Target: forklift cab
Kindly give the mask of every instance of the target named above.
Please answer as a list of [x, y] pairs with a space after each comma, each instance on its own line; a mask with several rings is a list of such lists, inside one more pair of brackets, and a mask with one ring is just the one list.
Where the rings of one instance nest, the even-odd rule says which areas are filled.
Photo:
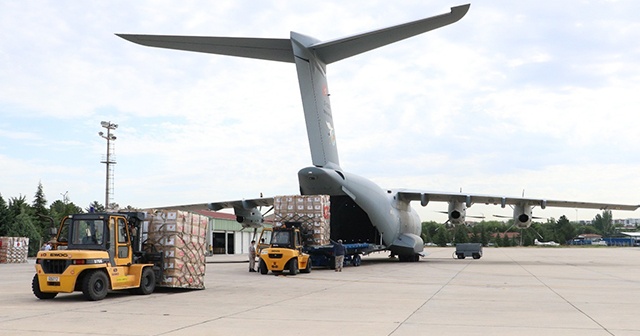
[[58, 235], [57, 240], [58, 244], [63, 245], [66, 243], [68, 250], [98, 250], [107, 251], [112, 265], [117, 266], [131, 265], [132, 261], [132, 256], [133, 252], [128, 222], [125, 214], [115, 213], [92, 213], [90, 214], [78, 214], [69, 216], [64, 220]]

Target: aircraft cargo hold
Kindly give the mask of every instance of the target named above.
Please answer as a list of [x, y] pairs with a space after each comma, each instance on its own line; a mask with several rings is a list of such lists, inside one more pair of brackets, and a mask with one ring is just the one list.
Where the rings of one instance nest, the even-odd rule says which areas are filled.
[[259, 267], [262, 274], [266, 274], [270, 271], [277, 274], [287, 270], [292, 276], [300, 272], [307, 273], [311, 272], [311, 266], [327, 266], [331, 268], [335, 268], [335, 261], [333, 253], [334, 240], [344, 240], [345, 253], [344, 264], [359, 266], [361, 262], [361, 255], [366, 254], [382, 248], [368, 242], [338, 235], [335, 233], [348, 232], [342, 227], [355, 224], [347, 220], [332, 222], [332, 207], [330, 195], [292, 195], [274, 197], [274, 229], [264, 229], [258, 246], [260, 261]]

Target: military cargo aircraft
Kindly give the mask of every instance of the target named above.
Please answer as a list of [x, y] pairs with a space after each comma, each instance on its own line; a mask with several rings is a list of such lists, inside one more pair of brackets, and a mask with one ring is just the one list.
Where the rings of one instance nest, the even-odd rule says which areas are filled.
[[[411, 206], [411, 201], [418, 201], [423, 208], [430, 202], [448, 202], [448, 218], [452, 224], [464, 223], [466, 209], [475, 203], [493, 204], [503, 207], [512, 206], [515, 225], [526, 228], [531, 225], [533, 207], [559, 207], [628, 210], [636, 210], [639, 205], [631, 205], [525, 198], [401, 189], [386, 189], [365, 178], [348, 172], [341, 167], [338, 155], [336, 133], [330, 101], [330, 92], [327, 82], [327, 65], [392, 43], [452, 24], [463, 18], [469, 10], [470, 4], [453, 7], [448, 13], [333, 40], [323, 41], [292, 31], [289, 38], [257, 38], [116, 34], [124, 39], [146, 46], [291, 63], [296, 66], [312, 160], [312, 165], [298, 171], [298, 177], [301, 195], [330, 194], [331, 214], [331, 237], [336, 240], [377, 243], [399, 257], [400, 261], [417, 261], [422, 253], [424, 243], [421, 237], [421, 222], [417, 213]], [[264, 219], [260, 207], [273, 205], [274, 197], [173, 206], [167, 208], [190, 210], [201, 209], [219, 210], [233, 207], [238, 221], [246, 228], [260, 227]]]

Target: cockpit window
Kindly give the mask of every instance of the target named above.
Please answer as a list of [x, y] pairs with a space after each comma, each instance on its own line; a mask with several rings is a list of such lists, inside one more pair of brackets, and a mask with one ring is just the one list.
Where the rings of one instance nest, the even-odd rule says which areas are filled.
[[77, 245], [102, 245], [104, 237], [104, 225], [103, 220], [73, 220], [73, 231], [72, 244]]
[[291, 244], [291, 232], [289, 231], [274, 231], [273, 234], [272, 238], [271, 243], [273, 246], [278, 246], [283, 247], [292, 245]]

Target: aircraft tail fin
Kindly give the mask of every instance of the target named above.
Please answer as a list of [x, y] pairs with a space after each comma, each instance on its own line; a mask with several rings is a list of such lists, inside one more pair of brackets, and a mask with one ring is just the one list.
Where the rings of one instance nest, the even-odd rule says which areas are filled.
[[451, 12], [411, 22], [324, 42], [292, 31], [289, 39], [218, 37], [147, 35], [117, 34], [121, 38], [146, 46], [251, 58], [294, 63], [296, 64], [313, 166], [340, 169], [326, 75], [326, 65], [395, 42], [454, 23], [462, 18], [467, 13], [470, 4], [450, 8]]

